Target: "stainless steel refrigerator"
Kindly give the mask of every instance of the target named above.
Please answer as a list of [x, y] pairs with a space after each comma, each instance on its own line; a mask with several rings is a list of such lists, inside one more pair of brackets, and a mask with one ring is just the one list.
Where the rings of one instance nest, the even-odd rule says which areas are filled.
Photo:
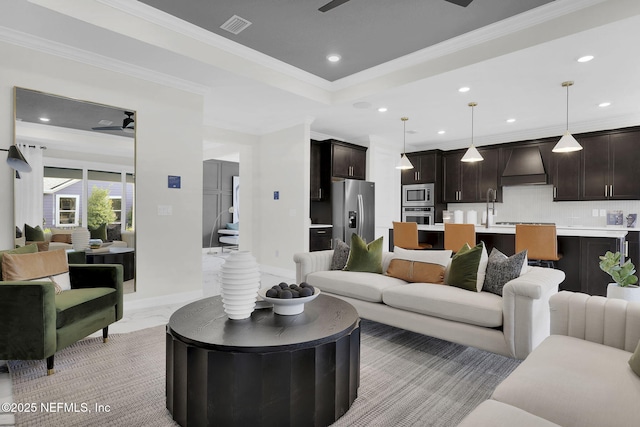
[[366, 241], [364, 242], [369, 243], [374, 240], [375, 228], [374, 220], [375, 216], [375, 184], [371, 182], [359, 180], [347, 180], [332, 182], [332, 207], [333, 229], [333, 238], [339, 238], [349, 245], [351, 240], [351, 234], [356, 233]]

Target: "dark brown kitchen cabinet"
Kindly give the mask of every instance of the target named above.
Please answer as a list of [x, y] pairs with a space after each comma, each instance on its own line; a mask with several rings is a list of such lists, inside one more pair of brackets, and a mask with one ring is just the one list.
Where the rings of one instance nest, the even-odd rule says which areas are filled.
[[613, 133], [606, 135], [591, 136], [577, 139], [583, 147], [582, 158], [582, 175], [583, 179], [582, 200], [635, 200], [640, 199], [640, 180], [635, 179], [640, 158], [640, 131]]
[[366, 173], [366, 147], [362, 147], [350, 144], [343, 143], [336, 141], [332, 143], [332, 177], [364, 180]]
[[580, 199], [581, 181], [581, 151], [574, 151], [576, 152], [558, 153], [552, 153], [552, 168], [553, 198], [554, 201], [571, 201]]
[[401, 179], [402, 185], [430, 183], [435, 183], [437, 178], [437, 173], [439, 169], [440, 155], [436, 152], [432, 152], [430, 153], [409, 153], [407, 156], [414, 167], [410, 169], [402, 171]]
[[329, 147], [321, 142], [312, 140], [311, 143], [310, 170], [310, 199], [313, 201], [318, 201], [329, 200], [330, 196], [331, 179], [329, 166], [330, 162], [330, 155], [328, 149]]
[[310, 228], [309, 231], [310, 234], [309, 239], [309, 252], [315, 251], [326, 250], [332, 249], [332, 227], [321, 227], [319, 228]]
[[485, 160], [478, 162], [460, 162], [466, 151], [466, 150], [447, 152], [443, 155], [443, 195], [445, 203], [460, 202], [482, 202], [486, 200], [486, 194], [489, 187], [497, 191], [497, 200], [500, 201], [501, 189], [498, 184], [499, 176], [499, 148], [491, 149], [478, 149]]
[[618, 239], [608, 238], [593, 238], [580, 238], [581, 250], [581, 266], [580, 281], [581, 287], [580, 291], [592, 295], [606, 296], [606, 291], [608, 284], [612, 281], [610, 276], [599, 269], [599, 256], [604, 254], [608, 251], [615, 252], [621, 250]]

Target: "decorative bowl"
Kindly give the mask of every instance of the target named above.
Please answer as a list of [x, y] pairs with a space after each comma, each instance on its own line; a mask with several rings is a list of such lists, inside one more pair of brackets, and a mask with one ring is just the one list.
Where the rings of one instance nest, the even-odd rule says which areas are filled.
[[260, 298], [272, 304], [274, 313], [281, 315], [296, 315], [302, 313], [304, 310], [304, 304], [313, 300], [321, 293], [320, 289], [314, 287], [314, 294], [308, 297], [285, 299], [268, 297], [264, 294], [271, 288], [264, 288], [257, 291]]

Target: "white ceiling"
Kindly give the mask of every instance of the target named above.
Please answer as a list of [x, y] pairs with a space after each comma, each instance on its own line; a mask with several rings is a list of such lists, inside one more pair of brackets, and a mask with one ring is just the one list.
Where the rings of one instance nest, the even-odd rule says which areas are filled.
[[[453, 149], [468, 145], [471, 131], [469, 101], [477, 102], [474, 127], [475, 143], [480, 145], [562, 134], [566, 118], [566, 91], [560, 84], [566, 80], [576, 81], [570, 92], [570, 131], [577, 132], [640, 124], [640, 111], [636, 101], [640, 92], [640, 57], [636, 43], [640, 38], [640, 3], [636, 0], [558, 0], [500, 22], [331, 82], [134, 1], [114, 0], [17, 0], [0, 4], [0, 40], [58, 54], [204, 94], [206, 127], [257, 135], [309, 119], [315, 136], [325, 135], [359, 143], [375, 138], [402, 146], [402, 116], [408, 116], [407, 129], [417, 133], [407, 135], [407, 151], [431, 148]], [[584, 54], [595, 55], [595, 60], [583, 64], [575, 61]], [[371, 109], [353, 108], [355, 102], [370, 102]], [[467, 94], [456, 91], [462, 85], [472, 88]], [[377, 113], [377, 106], [387, 106], [387, 113]], [[597, 107], [603, 101], [611, 102], [610, 108]], [[506, 118], [517, 119], [508, 125]]]

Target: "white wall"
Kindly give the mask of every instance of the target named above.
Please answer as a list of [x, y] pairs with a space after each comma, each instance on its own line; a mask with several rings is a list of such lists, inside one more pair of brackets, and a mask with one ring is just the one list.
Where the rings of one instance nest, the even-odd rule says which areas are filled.
[[[268, 134], [260, 137], [253, 158], [253, 231], [253, 251], [260, 264], [291, 270], [295, 269], [292, 256], [297, 252], [307, 252], [309, 241], [308, 227], [310, 223], [309, 201], [310, 183], [310, 138], [309, 123], [304, 123], [290, 128]], [[279, 200], [274, 200], [274, 191], [279, 191]], [[241, 177], [243, 164], [241, 158]]]
[[[9, 44], [0, 43], [0, 55], [3, 63], [0, 69], [0, 149], [9, 147], [13, 139], [13, 87], [18, 86], [84, 100], [135, 110], [137, 130], [136, 163], [136, 251], [137, 265], [136, 278], [137, 292], [126, 296], [127, 301], [182, 292], [194, 292], [202, 289], [201, 242], [202, 186], [202, 121], [203, 102], [201, 96], [152, 83], [124, 75]], [[0, 167], [0, 191], [3, 201], [0, 205], [0, 248], [11, 247], [13, 243], [12, 172], [3, 161]], [[178, 175], [182, 177], [182, 189], [167, 189], [167, 175]], [[158, 216], [158, 205], [171, 206], [173, 215], [169, 216]]]
[[367, 180], [375, 182], [375, 238], [384, 237], [383, 250], [388, 250], [388, 246], [389, 230], [392, 226], [392, 221], [400, 221], [401, 217], [400, 213], [401, 187], [401, 171], [395, 168], [400, 154], [397, 148], [394, 148], [392, 144], [376, 136], [371, 136], [369, 141], [368, 158], [368, 171]]

